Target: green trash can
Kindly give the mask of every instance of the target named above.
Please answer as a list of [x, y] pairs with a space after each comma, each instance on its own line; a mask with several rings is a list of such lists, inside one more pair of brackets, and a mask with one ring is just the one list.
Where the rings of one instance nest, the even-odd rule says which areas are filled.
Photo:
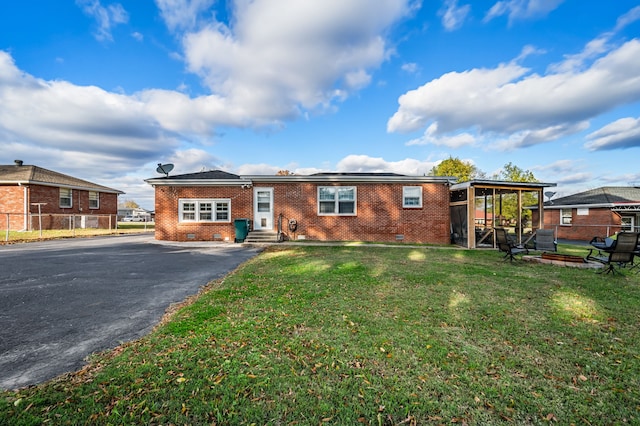
[[235, 233], [235, 238], [234, 242], [238, 243], [242, 243], [246, 239], [249, 229], [249, 219], [244, 218], [234, 219]]

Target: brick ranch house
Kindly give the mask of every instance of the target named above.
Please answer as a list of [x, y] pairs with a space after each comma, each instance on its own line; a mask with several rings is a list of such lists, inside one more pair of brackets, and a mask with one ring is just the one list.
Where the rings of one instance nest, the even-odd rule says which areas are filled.
[[155, 239], [180, 241], [193, 240], [210, 240], [235, 241], [235, 219], [250, 219], [251, 234], [266, 233], [276, 239], [294, 240], [299, 239], [334, 241], [363, 241], [449, 244], [451, 236], [449, 209], [449, 188], [453, 178], [429, 176], [407, 176], [390, 173], [323, 173], [305, 176], [299, 175], [273, 175], [241, 176], [218, 170], [146, 179], [155, 189]]
[[591, 190], [544, 202], [544, 218], [545, 228], [556, 228], [556, 238], [564, 239], [590, 241], [594, 236], [605, 237], [621, 231], [640, 232], [640, 187], [601, 187]]
[[14, 165], [0, 165], [0, 225], [2, 229], [19, 230], [32, 230], [39, 229], [39, 218], [42, 223], [42, 229], [68, 229], [72, 226], [79, 228], [85, 227], [104, 228], [115, 227], [117, 223], [117, 213], [118, 195], [124, 192], [33, 165], [24, 165], [22, 161], [16, 160]]

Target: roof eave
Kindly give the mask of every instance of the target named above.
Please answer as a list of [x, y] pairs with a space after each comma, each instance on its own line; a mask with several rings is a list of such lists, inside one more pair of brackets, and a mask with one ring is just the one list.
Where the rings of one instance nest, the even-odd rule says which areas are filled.
[[241, 177], [256, 182], [310, 182], [319, 183], [326, 182], [337, 183], [341, 182], [348, 183], [424, 183], [433, 183], [448, 184], [452, 183], [453, 179], [449, 177], [429, 176], [381, 176], [367, 175], [365, 176], [351, 175], [283, 175], [247, 175]]
[[251, 180], [239, 179], [178, 179], [156, 178], [151, 178], [144, 181], [153, 186], [239, 186], [252, 185]]
[[544, 208], [547, 209], [552, 209], [585, 208], [608, 208], [613, 209], [622, 207], [627, 206], [631, 206], [640, 205], [640, 203], [605, 203], [583, 204], [557, 204], [555, 203], [551, 205], [545, 205]]
[[125, 194], [125, 192], [120, 190], [115, 189], [106, 187], [93, 187], [89, 186], [73, 185], [62, 183], [43, 182], [32, 180], [26, 181], [0, 181], [0, 185], [7, 185], [7, 184], [20, 186], [27, 185], [34, 185], [54, 187], [65, 188], [80, 190], [99, 192], [104, 193]]
[[517, 182], [505, 181], [483, 180], [473, 180], [455, 184], [450, 188], [453, 190], [465, 189], [471, 187], [479, 186], [512, 188], [516, 187], [535, 188], [540, 188], [555, 187], [558, 185], [555, 183], [537, 182]]
[[156, 186], [237, 186], [252, 185], [260, 183], [277, 182], [307, 182], [320, 183], [324, 182], [337, 183], [429, 183], [450, 184], [452, 179], [445, 177], [421, 176], [386, 176], [382, 177], [372, 176], [306, 176], [290, 175], [282, 176], [252, 175], [243, 176], [239, 179], [177, 179], [153, 178], [144, 180], [149, 184]]

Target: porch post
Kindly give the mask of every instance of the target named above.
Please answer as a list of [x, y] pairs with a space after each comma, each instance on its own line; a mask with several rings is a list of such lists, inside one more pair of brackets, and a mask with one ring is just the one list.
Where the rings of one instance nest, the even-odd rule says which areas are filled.
[[538, 229], [543, 229], [544, 227], [544, 217], [543, 219], [544, 211], [544, 210], [543, 187], [542, 189], [538, 189], [538, 210], [539, 214], [538, 221]]
[[522, 237], [524, 230], [522, 219], [522, 191], [520, 188], [517, 192], [517, 223], [516, 227], [519, 231], [518, 232], [518, 244], [522, 244]]
[[475, 231], [475, 189], [471, 184], [468, 189], [467, 200], [467, 237], [468, 241], [467, 248], [476, 248]]

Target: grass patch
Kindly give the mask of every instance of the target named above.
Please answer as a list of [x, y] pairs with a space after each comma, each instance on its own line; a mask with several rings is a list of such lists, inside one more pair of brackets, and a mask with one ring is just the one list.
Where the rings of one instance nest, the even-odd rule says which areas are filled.
[[474, 424], [619, 424], [640, 422], [640, 275], [604, 276], [585, 270], [519, 262], [504, 262], [496, 251], [366, 247], [275, 246], [249, 262], [221, 282], [216, 282], [147, 337], [93, 357], [91, 365], [82, 371], [39, 386], [0, 394], [0, 420], [12, 425], [57, 424], [366, 424], [374, 425], [463, 423]]
[[0, 244], [11, 243], [38, 241], [53, 239], [96, 236], [146, 232], [153, 232], [155, 227], [154, 223], [138, 223], [123, 222], [118, 224], [118, 229], [96, 229], [92, 228], [86, 229], [78, 228], [74, 230], [65, 229], [63, 230], [42, 230], [42, 236], [40, 236], [40, 231], [9, 231], [7, 241], [7, 235], [6, 231], [0, 231]]

